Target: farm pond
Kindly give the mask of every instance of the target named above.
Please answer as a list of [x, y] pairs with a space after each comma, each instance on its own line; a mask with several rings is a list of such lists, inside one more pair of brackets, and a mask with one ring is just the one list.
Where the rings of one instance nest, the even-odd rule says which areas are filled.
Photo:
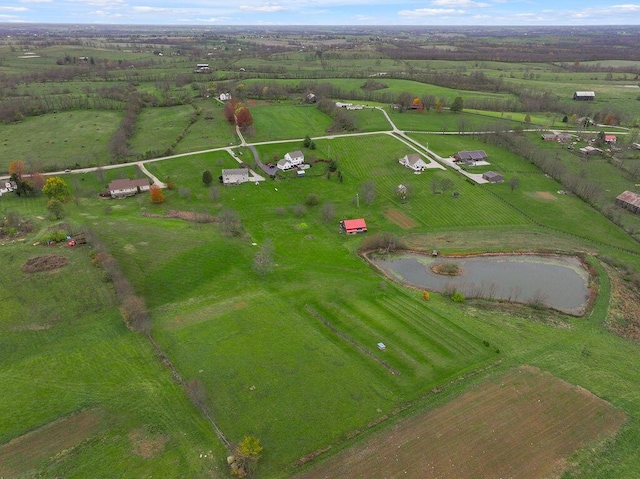
[[[589, 297], [589, 273], [578, 257], [568, 256], [551, 256], [530, 254], [508, 255], [488, 255], [457, 257], [435, 257], [413, 252], [403, 252], [390, 254], [373, 254], [368, 256], [369, 261], [392, 279], [400, 283], [419, 288], [442, 293], [458, 291], [467, 297], [484, 298], [534, 304], [555, 309], [565, 313], [578, 316], [585, 313]], [[433, 271], [453, 269], [459, 270], [456, 275], [439, 274]]]

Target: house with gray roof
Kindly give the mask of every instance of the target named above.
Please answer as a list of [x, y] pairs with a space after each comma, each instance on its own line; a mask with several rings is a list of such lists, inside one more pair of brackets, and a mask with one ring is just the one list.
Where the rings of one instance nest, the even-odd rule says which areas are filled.
[[222, 181], [223, 185], [228, 186], [235, 186], [249, 181], [249, 168], [238, 168], [234, 169], [222, 169]]

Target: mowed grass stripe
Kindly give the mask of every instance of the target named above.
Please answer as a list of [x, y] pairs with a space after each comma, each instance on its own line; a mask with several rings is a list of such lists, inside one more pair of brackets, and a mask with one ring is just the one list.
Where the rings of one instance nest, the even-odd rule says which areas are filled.
[[462, 355], [473, 355], [482, 350], [479, 344], [479, 340], [473, 336], [467, 331], [454, 324], [444, 317], [436, 314], [425, 306], [417, 304], [405, 297], [398, 296], [396, 297], [386, 297], [382, 300], [378, 300], [380, 307], [395, 312], [398, 317], [404, 320], [404, 322], [409, 322], [406, 318], [412, 318], [416, 319], [412, 323], [416, 329], [432, 337], [437, 338], [438, 342], [453, 356]]
[[[398, 164], [398, 159], [408, 153], [414, 153], [409, 147], [387, 135], [373, 135], [349, 140], [335, 140], [331, 142], [332, 150], [339, 159], [339, 165], [351, 176], [350, 180], [358, 186], [367, 181], [373, 181], [379, 198], [405, 211], [424, 225], [433, 227], [464, 226], [516, 225], [530, 223], [526, 218], [491, 195], [483, 194], [482, 189], [493, 185], [482, 186], [470, 183], [465, 179], [448, 171], [438, 170], [427, 170], [419, 176]], [[431, 185], [434, 177], [439, 179], [448, 178], [453, 182], [453, 188], [444, 194], [432, 194]], [[394, 192], [399, 184], [411, 185], [412, 195], [406, 204], [401, 204], [395, 196]], [[451, 195], [453, 191], [459, 192], [459, 197], [454, 199]]]
[[381, 340], [389, 342], [389, 346], [393, 345], [404, 351], [413, 358], [423, 364], [436, 364], [443, 365], [454, 356], [451, 350], [442, 343], [440, 334], [435, 333], [435, 327], [428, 332], [420, 328], [397, 312], [390, 309], [381, 309], [379, 303], [375, 306], [356, 301], [352, 306], [354, 317], [361, 318], [361, 323], [369, 325], [376, 330]]

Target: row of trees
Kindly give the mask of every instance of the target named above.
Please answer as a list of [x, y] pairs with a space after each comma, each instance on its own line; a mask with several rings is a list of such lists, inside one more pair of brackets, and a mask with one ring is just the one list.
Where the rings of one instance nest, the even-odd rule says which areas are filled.
[[231, 99], [225, 104], [224, 111], [224, 115], [229, 123], [237, 125], [240, 129], [245, 131], [253, 125], [253, 118], [249, 109], [249, 108], [236, 99]]
[[356, 129], [356, 125], [353, 116], [349, 115], [344, 109], [337, 107], [333, 101], [326, 98], [324, 98], [317, 102], [317, 108], [321, 111], [329, 116], [333, 119], [333, 124], [329, 127], [329, 131], [335, 132], [344, 131], [352, 131]]

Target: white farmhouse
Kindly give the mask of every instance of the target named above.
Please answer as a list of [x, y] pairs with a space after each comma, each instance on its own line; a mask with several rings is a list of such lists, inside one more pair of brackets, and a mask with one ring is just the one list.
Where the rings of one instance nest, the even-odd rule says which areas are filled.
[[420, 172], [427, 168], [427, 164], [421, 158], [418, 154], [409, 154], [399, 160], [399, 163], [406, 167], [411, 169], [417, 172]]
[[301, 151], [297, 150], [295, 151], [286, 153], [283, 159], [277, 162], [277, 168], [281, 170], [286, 170], [302, 165], [304, 162], [304, 155]]

